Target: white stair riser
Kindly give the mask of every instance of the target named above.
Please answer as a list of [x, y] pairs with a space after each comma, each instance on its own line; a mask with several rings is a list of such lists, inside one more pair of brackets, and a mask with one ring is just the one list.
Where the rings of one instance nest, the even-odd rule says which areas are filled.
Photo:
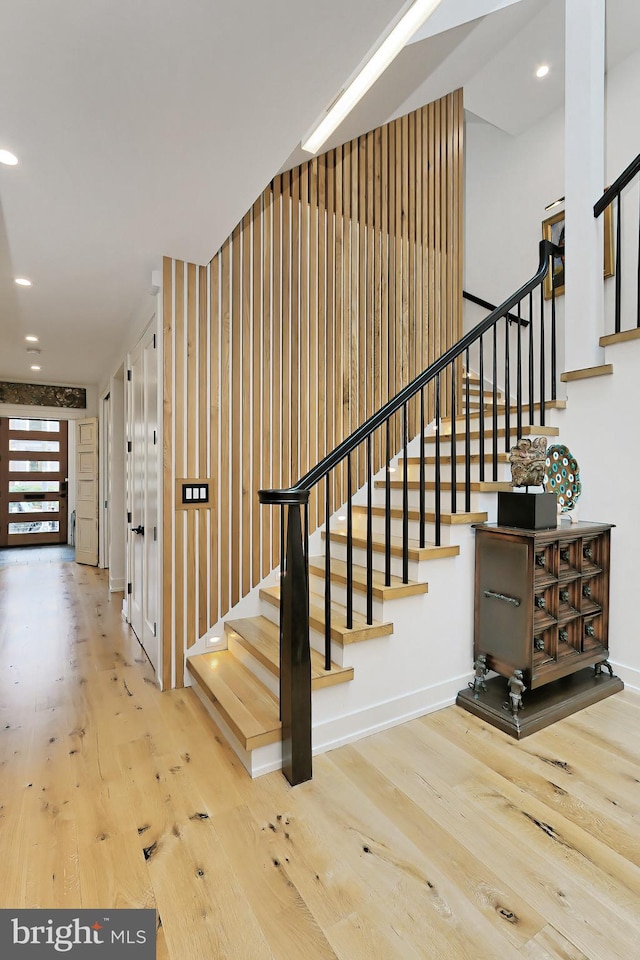
[[[420, 463], [408, 463], [407, 480], [419, 482], [420, 478]], [[457, 461], [455, 474], [457, 483], [464, 482], [466, 477], [465, 470], [465, 462], [463, 456]], [[450, 482], [452, 475], [451, 462], [441, 463], [440, 474], [440, 482]], [[510, 463], [498, 462], [498, 481], [510, 479]], [[436, 475], [436, 464], [425, 463], [425, 481], [435, 481]], [[470, 475], [472, 482], [480, 481], [480, 463], [472, 461], [470, 465]], [[484, 481], [493, 480], [493, 460], [485, 460], [484, 467]], [[399, 480], [404, 478], [404, 464], [400, 462], [397, 473], [393, 478]]]
[[[325, 643], [324, 633], [317, 630], [310, 626], [310, 630], [309, 634], [311, 647], [324, 655]], [[279, 608], [268, 602], [263, 600], [261, 610], [262, 615], [275, 624], [279, 624]], [[331, 658], [333, 662], [340, 666], [344, 666], [344, 650], [343, 645], [332, 641], [331, 648]]]
[[[416, 581], [428, 581], [429, 564], [433, 562], [432, 560], [417, 561], [409, 559], [409, 580]], [[353, 547], [353, 563], [359, 566], [366, 566], [366, 549]], [[346, 546], [341, 543], [332, 542], [332, 557], [346, 561]], [[383, 572], [385, 568], [385, 553], [373, 551], [373, 569]], [[402, 577], [402, 557], [391, 556], [391, 574], [398, 577]]]
[[[377, 621], [385, 621], [392, 620], [393, 614], [392, 599], [385, 602], [373, 597], [373, 618]], [[331, 601], [346, 607], [347, 603], [347, 592], [345, 584], [332, 581], [331, 586]], [[353, 590], [353, 610], [364, 616], [366, 615], [366, 593]], [[315, 596], [324, 598], [325, 583], [323, 578], [312, 576], [310, 580], [310, 590]]]
[[[354, 516], [353, 524], [354, 536], [366, 538], [366, 516], [358, 514]], [[374, 536], [385, 536], [385, 517], [374, 515], [372, 519], [372, 528]], [[441, 524], [441, 545], [448, 545], [457, 541], [452, 538], [452, 524]], [[418, 541], [420, 534], [420, 521], [409, 519], [409, 539]], [[393, 517], [391, 527], [392, 537], [402, 537], [402, 522], [400, 518]], [[435, 524], [427, 521], [425, 527], [426, 543], [433, 543], [435, 539]], [[335, 529], [346, 530], [346, 524], [342, 524]], [[430, 510], [434, 510], [431, 505]]]
[[233, 633], [228, 633], [228, 649], [234, 656], [238, 660], [251, 671], [258, 680], [277, 697], [279, 697], [279, 679], [257, 659], [239, 642]]
[[[375, 487], [372, 493], [372, 501], [375, 506], [385, 506], [386, 494], [385, 486]], [[440, 493], [441, 501], [440, 506], [442, 512], [452, 512], [451, 507], [452, 503], [451, 490], [441, 489]], [[409, 509], [417, 511], [420, 507], [420, 492], [418, 488], [408, 490], [408, 499]], [[390, 490], [392, 508], [402, 508], [403, 500], [403, 490], [401, 486]], [[435, 512], [435, 490], [425, 490], [425, 509], [430, 512]], [[465, 489], [456, 488], [456, 512], [465, 512]], [[476, 491], [471, 491], [470, 512], [476, 512], [482, 509], [479, 505], [481, 494]], [[398, 531], [401, 535], [401, 526]], [[491, 475], [486, 479], [491, 480]]]

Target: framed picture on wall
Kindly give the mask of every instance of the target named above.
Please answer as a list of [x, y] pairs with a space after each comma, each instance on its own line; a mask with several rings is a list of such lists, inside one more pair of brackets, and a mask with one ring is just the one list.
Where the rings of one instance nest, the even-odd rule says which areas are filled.
[[[560, 211], [542, 222], [542, 236], [564, 250], [565, 234], [565, 211]], [[544, 284], [544, 299], [550, 299], [554, 289], [556, 297], [564, 294], [564, 255], [553, 258], [552, 269], [545, 279]], [[612, 207], [611, 205], [603, 212], [604, 222], [604, 278], [614, 275], [614, 263], [612, 217]]]

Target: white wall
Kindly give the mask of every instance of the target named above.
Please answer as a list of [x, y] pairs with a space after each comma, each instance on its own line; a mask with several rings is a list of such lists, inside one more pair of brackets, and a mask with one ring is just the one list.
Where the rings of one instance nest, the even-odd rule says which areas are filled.
[[[564, 194], [564, 115], [561, 109], [516, 139], [486, 124], [468, 123], [466, 129], [466, 182], [465, 289], [498, 303], [536, 272], [538, 244], [545, 205]], [[631, 438], [628, 424], [636, 405], [636, 386], [640, 344], [628, 343], [606, 348], [606, 361], [614, 363], [614, 376], [569, 383], [567, 411], [558, 415], [562, 442], [568, 445], [580, 464], [583, 492], [580, 504], [580, 519], [615, 523], [612, 537], [612, 566], [610, 642], [612, 661], [625, 682], [640, 688], [640, 648], [636, 635], [637, 528], [633, 482], [640, 469], [640, 459]], [[640, 51], [613, 69], [607, 76], [606, 151], [606, 180], [611, 183], [640, 151], [640, 131], [636, 121], [640, 90]], [[637, 276], [638, 186], [627, 189], [623, 209], [623, 233], [629, 235], [623, 267], [623, 328], [635, 326], [635, 285]], [[605, 280], [605, 324], [611, 329], [615, 280]], [[480, 321], [478, 309], [466, 308], [466, 321], [469, 326]], [[563, 370], [561, 349], [559, 369]]]
[[[540, 223], [550, 215], [544, 206], [564, 195], [564, 109], [559, 109], [520, 136], [513, 137], [488, 124], [475, 121], [466, 124], [465, 272], [464, 289], [498, 304], [534, 274], [537, 265], [537, 245], [542, 236]], [[611, 184], [640, 151], [640, 132], [634, 120], [640, 100], [640, 50], [608, 73], [606, 96], [606, 181]], [[623, 249], [627, 252], [622, 275], [630, 280], [637, 266], [638, 234], [638, 188], [636, 184], [629, 187], [625, 195]], [[605, 312], [609, 316], [613, 306], [615, 282], [612, 278], [605, 282]], [[465, 307], [465, 322], [469, 327], [482, 319], [476, 307]], [[563, 322], [563, 298], [558, 299], [558, 320]], [[563, 350], [559, 349], [559, 369], [563, 369]], [[587, 200], [595, 204], [598, 196]]]
[[615, 523], [611, 541], [610, 625], [609, 638], [612, 664], [626, 684], [640, 689], [640, 645], [638, 641], [637, 595], [638, 587], [638, 547], [637, 494], [634, 481], [640, 471], [640, 455], [629, 425], [637, 404], [637, 378], [640, 361], [640, 341], [613, 345], [605, 349], [605, 361], [613, 364], [614, 375], [569, 383], [567, 409], [558, 415], [562, 441], [568, 445], [578, 460], [583, 493], [578, 504], [580, 519]]

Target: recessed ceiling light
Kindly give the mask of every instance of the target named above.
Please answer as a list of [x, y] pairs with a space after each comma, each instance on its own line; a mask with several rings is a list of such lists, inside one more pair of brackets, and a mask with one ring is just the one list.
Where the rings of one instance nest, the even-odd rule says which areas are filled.
[[28, 287], [32, 285], [32, 281], [26, 278], [22, 277], [15, 278], [15, 283], [18, 285]]
[[550, 70], [549, 65], [545, 64], [541, 64], [537, 69], [535, 74], [537, 78], [541, 79], [547, 76]]
[[18, 158], [14, 154], [9, 151], [4, 149], [0, 149], [0, 163], [7, 165], [18, 165]]
[[30, 369], [34, 371], [38, 371], [41, 369], [40, 365], [31, 365]]
[[38, 342], [39, 338], [37, 336], [33, 335], [26, 335], [25, 338], [26, 341], [34, 343]]

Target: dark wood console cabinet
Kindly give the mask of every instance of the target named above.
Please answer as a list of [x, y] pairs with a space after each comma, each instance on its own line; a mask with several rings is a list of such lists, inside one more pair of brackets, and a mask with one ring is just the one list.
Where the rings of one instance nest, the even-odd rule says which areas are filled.
[[[487, 524], [476, 525], [474, 660], [484, 653], [488, 668], [502, 676], [485, 681], [484, 688], [459, 691], [457, 703], [519, 739], [624, 687], [621, 681], [612, 675], [607, 662], [608, 646], [610, 547], [611, 524], [583, 522], [565, 523], [550, 530], [532, 530]], [[509, 704], [508, 678], [520, 669], [525, 687], [521, 709], [514, 715]]]

